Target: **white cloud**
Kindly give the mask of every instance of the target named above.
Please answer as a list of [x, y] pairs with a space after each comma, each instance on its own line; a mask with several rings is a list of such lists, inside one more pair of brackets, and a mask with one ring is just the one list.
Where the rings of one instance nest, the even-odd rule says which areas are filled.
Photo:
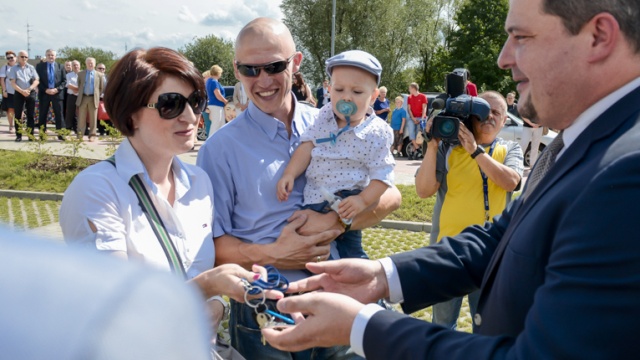
[[84, 0], [82, 4], [85, 9], [92, 10], [98, 8], [93, 3], [87, 0]]
[[[0, 37], [3, 47], [0, 51], [23, 49], [27, 48], [27, 38], [25, 26], [27, 22], [33, 26], [29, 45], [33, 54], [43, 54], [47, 48], [78, 47], [90, 46], [113, 52], [120, 56], [124, 53], [125, 47], [129, 50], [137, 46], [146, 48], [160, 45], [177, 49], [192, 41], [194, 37], [202, 37], [212, 34], [228, 40], [234, 40], [241, 28], [252, 19], [262, 16], [283, 19], [279, 6], [283, 0], [233, 0], [221, 2], [216, 1], [214, 6], [210, 0], [186, 0], [158, 5], [158, 0], [83, 0], [76, 2], [65, 0], [67, 5], [72, 3], [74, 6], [52, 6], [49, 0], [29, 0], [29, 6], [16, 6], [14, 2], [0, 0], [0, 14], [11, 14], [12, 22], [0, 22]], [[53, 16], [57, 21], [56, 26], [48, 26]], [[34, 8], [46, 10], [33, 12]]]
[[189, 9], [187, 6], [183, 5], [180, 9], [179, 13], [178, 14], [178, 18], [183, 21], [189, 23], [197, 23], [198, 21], [191, 11]]

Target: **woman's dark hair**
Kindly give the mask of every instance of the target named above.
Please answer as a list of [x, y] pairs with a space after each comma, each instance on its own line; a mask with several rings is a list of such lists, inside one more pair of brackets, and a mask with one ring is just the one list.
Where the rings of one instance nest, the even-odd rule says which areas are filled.
[[112, 68], [104, 97], [105, 109], [114, 125], [124, 136], [133, 136], [134, 130], [132, 115], [148, 104], [152, 94], [167, 76], [173, 76], [183, 80], [206, 95], [205, 87], [202, 75], [188, 59], [174, 50], [162, 47], [156, 47], [148, 50], [135, 49], [124, 55]]
[[308, 96], [308, 94], [306, 94], [306, 84], [302, 75], [300, 72], [298, 72], [293, 74], [295, 78], [296, 82], [296, 84], [304, 96]]

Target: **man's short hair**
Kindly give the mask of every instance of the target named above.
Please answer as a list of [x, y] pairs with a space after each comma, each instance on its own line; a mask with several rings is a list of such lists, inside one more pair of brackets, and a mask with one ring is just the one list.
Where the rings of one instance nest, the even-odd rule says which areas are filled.
[[404, 100], [405, 99], [401, 96], [397, 96], [395, 99], [395, 101], [399, 101], [398, 100], [403, 102]]
[[493, 98], [499, 100], [504, 106], [504, 114], [506, 117], [507, 109], [507, 103], [505, 97], [499, 92], [491, 90], [487, 91], [486, 91], [479, 94], [478, 97], [482, 98], [486, 100], [486, 98]]
[[52, 49], [47, 49], [45, 52], [45, 54], [53, 53], [56, 54], [56, 50]]
[[566, 29], [573, 35], [578, 34], [585, 24], [591, 20], [596, 15], [603, 12], [611, 14], [617, 21], [620, 27], [620, 30], [630, 42], [636, 53], [640, 53], [640, 27], [638, 23], [640, 18], [640, 1], [636, 0], [609, 0], [605, 1], [583, 0], [543, 0], [542, 10], [548, 14], [557, 16], [561, 18]]
[[413, 89], [419, 90], [419, 85], [416, 83], [414, 82], [410, 84], [410, 87], [415, 88]]
[[96, 59], [92, 57], [87, 57], [85, 61], [85, 63], [90, 62], [88, 61], [93, 61], [94, 65], [96, 63]]
[[152, 94], [168, 76], [179, 78], [203, 94], [206, 93], [204, 81], [200, 73], [187, 58], [174, 50], [161, 47], [156, 47], [149, 50], [137, 49], [126, 54], [113, 66], [104, 98], [105, 107], [115, 127], [125, 136], [131, 136], [135, 133], [132, 115], [142, 109], [149, 101]]
[[17, 57], [16, 53], [14, 51], [10, 50], [9, 50], [5, 52], [5, 57], [10, 56], [8, 55], [13, 55]]

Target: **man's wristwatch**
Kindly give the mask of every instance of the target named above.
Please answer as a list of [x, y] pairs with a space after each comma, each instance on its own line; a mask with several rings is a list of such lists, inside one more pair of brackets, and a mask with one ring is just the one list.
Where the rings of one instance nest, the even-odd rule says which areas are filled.
[[478, 155], [486, 153], [483, 147], [479, 145], [478, 145], [476, 150], [470, 155], [472, 159], [475, 159]]

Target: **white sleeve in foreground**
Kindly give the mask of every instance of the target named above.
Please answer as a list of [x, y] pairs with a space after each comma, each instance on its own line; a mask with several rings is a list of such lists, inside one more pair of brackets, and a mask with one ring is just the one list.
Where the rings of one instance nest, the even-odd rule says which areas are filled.
[[352, 350], [359, 356], [365, 357], [363, 346], [363, 342], [364, 332], [369, 321], [372, 316], [379, 311], [385, 310], [377, 304], [369, 304], [360, 310], [355, 319], [352, 326], [350, 338], [350, 342]]
[[389, 298], [388, 300], [392, 303], [400, 303], [404, 301], [400, 280], [399, 275], [396, 267], [392, 260], [388, 257], [378, 260], [383, 267], [387, 278], [389, 289]]

